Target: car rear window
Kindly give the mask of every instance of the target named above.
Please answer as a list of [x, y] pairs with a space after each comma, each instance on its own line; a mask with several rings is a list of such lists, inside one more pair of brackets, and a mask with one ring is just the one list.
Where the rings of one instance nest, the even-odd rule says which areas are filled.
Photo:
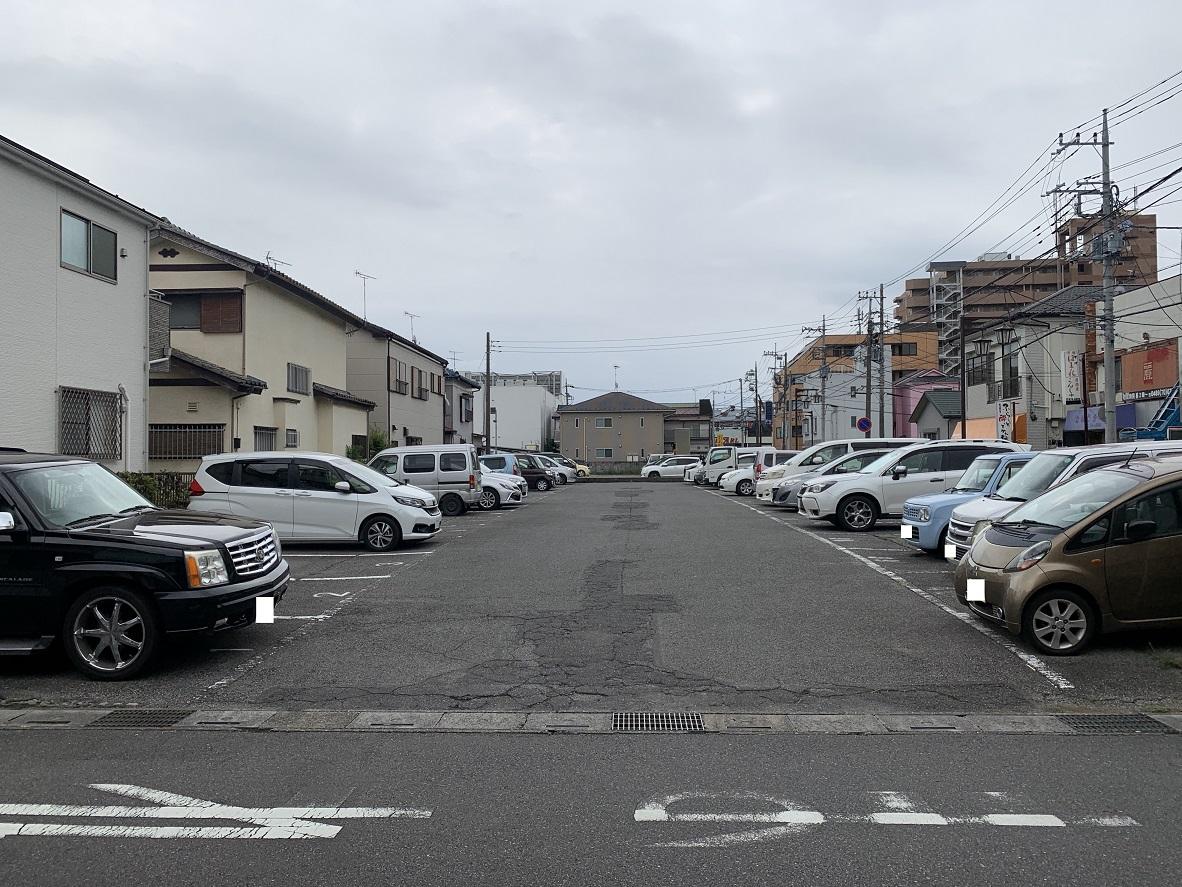
[[465, 471], [468, 469], [467, 456], [463, 453], [441, 453], [439, 459], [440, 471]]
[[503, 457], [487, 457], [482, 460], [483, 464], [487, 465], [490, 469], [497, 470], [502, 470], [506, 468], [506, 459]]
[[206, 468], [206, 473], [215, 480], [228, 485], [232, 482], [234, 462], [222, 462], [212, 464]]
[[435, 467], [435, 455], [432, 453], [418, 453], [416, 454], [407, 454], [403, 456], [403, 472], [408, 474], [413, 473], [425, 473], [434, 471]]
[[239, 486], [250, 487], [280, 488], [288, 486], [288, 469], [289, 463], [285, 461], [255, 461], [242, 463], [241, 468]]

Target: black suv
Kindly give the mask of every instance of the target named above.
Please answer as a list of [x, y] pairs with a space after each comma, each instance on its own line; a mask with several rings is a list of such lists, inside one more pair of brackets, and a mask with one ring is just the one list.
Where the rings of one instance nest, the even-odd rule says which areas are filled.
[[72, 663], [89, 677], [112, 680], [132, 678], [148, 665], [166, 633], [219, 631], [254, 624], [256, 597], [282, 598], [290, 575], [277, 538], [268, 523], [234, 516], [158, 509], [100, 464], [76, 458], [37, 454], [0, 454], [0, 655], [22, 655], [47, 649], [59, 636]]

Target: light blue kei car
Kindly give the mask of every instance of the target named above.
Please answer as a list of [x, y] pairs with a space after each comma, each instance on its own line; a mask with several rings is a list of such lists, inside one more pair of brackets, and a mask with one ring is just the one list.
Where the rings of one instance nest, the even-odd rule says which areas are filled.
[[957, 486], [946, 492], [915, 497], [907, 500], [904, 505], [902, 524], [913, 527], [910, 544], [928, 553], [942, 554], [950, 518], [955, 508], [968, 501], [994, 495], [996, 490], [1038, 454], [1031, 452], [1006, 452], [981, 456], [974, 461], [959, 479]]

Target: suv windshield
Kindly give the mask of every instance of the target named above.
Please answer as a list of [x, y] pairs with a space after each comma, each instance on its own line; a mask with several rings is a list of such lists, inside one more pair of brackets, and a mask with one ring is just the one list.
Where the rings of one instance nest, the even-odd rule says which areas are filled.
[[103, 518], [154, 507], [150, 502], [108, 470], [95, 463], [75, 463], [22, 470], [12, 474], [12, 480], [44, 523], [59, 527], [65, 527]]
[[984, 489], [995, 472], [1000, 461], [1000, 457], [980, 457], [971, 464], [952, 491], [957, 492], [978, 492]]
[[1066, 454], [1041, 453], [1033, 458], [1019, 473], [999, 488], [995, 494], [998, 498], [1014, 501], [1027, 501], [1045, 492], [1062, 472], [1072, 461], [1074, 457]]
[[1004, 525], [1017, 524], [1038, 524], [1062, 529], [1077, 523], [1107, 505], [1114, 499], [1141, 483], [1143, 478], [1118, 470], [1100, 470], [1076, 477], [1016, 508], [1000, 523]]
[[880, 472], [899, 459], [911, 452], [912, 448], [902, 448], [888, 451], [860, 469], [859, 473], [866, 474], [875, 474]]

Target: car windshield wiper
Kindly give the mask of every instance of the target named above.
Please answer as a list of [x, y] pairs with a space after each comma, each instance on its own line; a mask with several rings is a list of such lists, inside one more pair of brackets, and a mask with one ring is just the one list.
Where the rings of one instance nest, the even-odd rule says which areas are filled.
[[1022, 520], [1014, 522], [994, 522], [993, 526], [1008, 527], [1043, 527], [1058, 530], [1063, 530], [1060, 526], [1044, 522], [1029, 520]]
[[74, 527], [82, 524], [99, 520], [106, 518], [113, 518], [119, 516], [111, 513], [99, 513], [92, 515], [76, 519], [65, 524], [66, 528]]
[[128, 514], [143, 510], [155, 510], [156, 506], [150, 505], [139, 505], [133, 506], [120, 510], [117, 514]]

